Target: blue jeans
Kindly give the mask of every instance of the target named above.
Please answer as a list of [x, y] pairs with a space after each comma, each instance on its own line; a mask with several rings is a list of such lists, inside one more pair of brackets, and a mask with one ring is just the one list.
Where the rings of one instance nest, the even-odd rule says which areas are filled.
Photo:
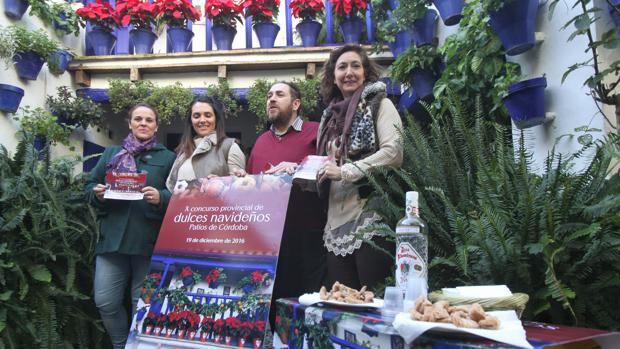
[[129, 255], [116, 253], [105, 253], [97, 256], [94, 284], [94, 299], [106, 329], [111, 339], [114, 349], [124, 349], [129, 330], [127, 312], [123, 305], [123, 300], [128, 282], [131, 280], [132, 312], [135, 312], [142, 283], [148, 272], [150, 263], [150, 257]]

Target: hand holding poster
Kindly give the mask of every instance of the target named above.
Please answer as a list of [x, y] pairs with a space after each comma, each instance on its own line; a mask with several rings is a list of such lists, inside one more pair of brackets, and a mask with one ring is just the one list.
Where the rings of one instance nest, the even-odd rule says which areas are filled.
[[221, 346], [254, 348], [260, 347], [269, 311], [277, 260], [291, 186], [291, 176], [255, 175], [256, 176], [203, 178], [189, 182], [179, 181], [174, 189], [154, 251], [148, 278], [145, 280], [127, 344], [127, 348], [174, 348], [182, 346], [203, 347]]

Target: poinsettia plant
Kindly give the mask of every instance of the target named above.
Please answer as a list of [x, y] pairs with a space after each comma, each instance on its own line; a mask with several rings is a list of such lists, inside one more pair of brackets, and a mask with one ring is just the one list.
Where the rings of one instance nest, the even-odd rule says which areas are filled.
[[216, 288], [218, 284], [224, 283], [227, 279], [227, 275], [224, 273], [224, 269], [219, 267], [211, 269], [207, 276], [206, 275], [205, 280], [211, 288]]
[[145, 317], [143, 321], [143, 325], [144, 327], [149, 326], [156, 326], [157, 322], [158, 315], [152, 312], [148, 312], [146, 317]]
[[192, 4], [191, 0], [155, 0], [154, 4], [159, 14], [158, 21], [172, 27], [182, 28], [187, 26], [188, 21], [194, 22], [200, 20], [201, 14], [199, 9]]
[[201, 321], [200, 324], [200, 328], [203, 333], [209, 333], [213, 331], [214, 327], [215, 321], [213, 318], [205, 316]]
[[156, 289], [159, 285], [161, 281], [161, 273], [152, 273], [147, 275], [147, 276], [143, 282], [143, 285], [141, 289], [141, 297], [144, 301], [147, 305], [151, 300], [154, 294]]
[[213, 332], [217, 335], [221, 336], [225, 335], [226, 329], [226, 324], [224, 320], [223, 319], [219, 319], [215, 321], [213, 325]]
[[333, 12], [338, 16], [342, 18], [350, 18], [360, 14], [363, 16], [365, 11], [367, 7], [367, 0], [330, 0], [333, 6]]
[[193, 271], [190, 266], [184, 266], [181, 271], [180, 275], [182, 279], [184, 286], [188, 286], [200, 282], [201, 278], [201, 274], [197, 271]]
[[166, 327], [170, 329], [177, 328], [179, 324], [181, 319], [181, 315], [178, 311], [173, 311], [169, 313], [168, 312], [167, 317], [165, 323], [165, 327]]
[[238, 336], [241, 326], [241, 322], [238, 318], [234, 317], [230, 317], [225, 320], [225, 325], [226, 329], [224, 335], [227, 336]]
[[80, 18], [94, 26], [106, 31], [110, 32], [121, 25], [120, 19], [117, 12], [109, 3], [102, 0], [98, 0], [76, 10], [76, 13]]
[[146, 0], [118, 0], [116, 6], [116, 10], [120, 19], [122, 27], [131, 24], [137, 29], [150, 30], [155, 23], [156, 19], [159, 15], [159, 8]]
[[251, 333], [251, 337], [254, 339], [263, 339], [265, 332], [266, 321], [262, 320], [258, 320], [253, 323], [253, 325]]
[[289, 6], [292, 10], [292, 14], [295, 18], [299, 18], [305, 20], [315, 20], [318, 15], [322, 14], [325, 8], [323, 0], [292, 0]]
[[243, 4], [237, 1], [231, 0], [207, 0], [205, 4], [205, 14], [212, 21], [214, 25], [226, 26], [232, 28], [236, 28], [236, 22], [242, 24]]
[[252, 333], [253, 327], [253, 323], [248, 321], [244, 321], [239, 324], [239, 328], [237, 332], [237, 337], [242, 338], [247, 340], [250, 336]]
[[246, 10], [246, 16], [252, 16], [253, 24], [274, 22], [275, 19], [277, 19], [280, 5], [280, 0], [244, 0], [244, 7]]
[[270, 285], [272, 280], [271, 274], [268, 272], [264, 273], [258, 270], [253, 272], [248, 276], [244, 277], [239, 281], [238, 288], [242, 289], [244, 293], [249, 293], [261, 287], [266, 287]]

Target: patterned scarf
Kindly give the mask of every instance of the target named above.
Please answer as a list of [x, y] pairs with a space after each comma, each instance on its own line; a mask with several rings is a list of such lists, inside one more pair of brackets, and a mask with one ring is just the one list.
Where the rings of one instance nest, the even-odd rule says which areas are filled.
[[124, 172], [137, 173], [137, 167], [134, 156], [142, 152], [150, 150], [156, 146], [155, 136], [146, 141], [141, 141], [135, 138], [134, 133], [130, 133], [123, 141], [122, 147], [123, 149], [112, 157], [106, 166], [108, 170], [111, 170], [117, 172]]
[[318, 144], [318, 155], [325, 155], [327, 151], [327, 145], [334, 140], [337, 147], [336, 157], [343, 164], [346, 159], [357, 158], [366, 154], [375, 152], [377, 148], [375, 129], [375, 115], [370, 100], [380, 94], [381, 98], [385, 97], [386, 85], [382, 82], [376, 82], [365, 85], [354, 93], [350, 98], [338, 101], [332, 101], [323, 114], [321, 124], [321, 134]]

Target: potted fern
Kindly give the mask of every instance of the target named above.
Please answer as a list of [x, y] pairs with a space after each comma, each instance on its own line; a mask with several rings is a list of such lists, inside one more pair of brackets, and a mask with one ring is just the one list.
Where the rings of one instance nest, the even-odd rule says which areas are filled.
[[[14, 41], [8, 45], [14, 45], [12, 51], [14, 52], [12, 57], [19, 77], [28, 80], [36, 80], [43, 65], [50, 55], [54, 53], [58, 48], [58, 43], [48, 37], [44, 30], [40, 29], [35, 31], [31, 31], [19, 25], [13, 25], [3, 30], [8, 30]], [[11, 50], [4, 50], [4, 54], [10, 53]], [[5, 60], [10, 57], [3, 56]]]
[[59, 123], [66, 125], [79, 126], [85, 129], [90, 126], [92, 127], [101, 126], [103, 122], [104, 112], [100, 105], [87, 98], [80, 97], [73, 94], [67, 86], [61, 86], [57, 88], [57, 95], [47, 95], [46, 102], [47, 106], [51, 113], [57, 117]]

